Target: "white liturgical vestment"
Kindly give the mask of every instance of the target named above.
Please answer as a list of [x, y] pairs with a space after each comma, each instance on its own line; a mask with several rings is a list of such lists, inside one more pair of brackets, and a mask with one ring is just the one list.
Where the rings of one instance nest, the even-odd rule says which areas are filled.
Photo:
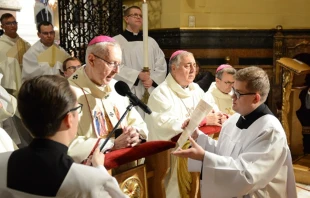
[[[53, 75], [60, 74], [59, 70], [61, 69], [62, 71], [62, 61], [64, 60], [57, 60], [56, 56], [56, 61], [54, 65], [50, 65], [47, 60], [46, 61], [42, 62], [38, 62], [38, 56], [42, 53], [50, 48], [50, 47], [45, 46], [39, 39], [24, 55], [23, 60], [22, 81], [23, 82], [26, 80], [36, 76], [43, 75]], [[57, 44], [53, 44], [55, 47], [69, 57], [70, 57], [68, 53], [62, 48], [61, 47], [56, 45]], [[46, 57], [46, 59], [47, 59], [51, 58], [50, 57]]]
[[[69, 154], [76, 162], [80, 162], [88, 157], [98, 140], [101, 139], [100, 145], [108, 134], [116, 124], [126, 110], [126, 108], [129, 104], [129, 99], [118, 94], [115, 90], [114, 86], [117, 81], [113, 80], [106, 86], [98, 86], [89, 79], [85, 72], [85, 67], [81, 67], [68, 79], [71, 86], [77, 95], [78, 102], [84, 105], [80, 114], [79, 125], [76, 139], [71, 144], [69, 148]], [[142, 137], [146, 139], [148, 134], [147, 126], [135, 108], [132, 108], [124, 119], [119, 127], [126, 126], [132, 126], [139, 132]], [[114, 138], [111, 138], [106, 147], [113, 147]]]
[[268, 114], [264, 115], [253, 121], [248, 128], [239, 129], [235, 124], [243, 119], [246, 123], [247, 116], [244, 120], [238, 113], [234, 113], [223, 125], [218, 141], [208, 137], [204, 134], [200, 134], [196, 142], [206, 150], [203, 162], [195, 160], [189, 159], [188, 164], [189, 171], [198, 172], [202, 171], [201, 190], [201, 197], [231, 198], [236, 197], [265, 198], [297, 198], [294, 174], [292, 164], [291, 154], [287, 144], [286, 135], [280, 122], [275, 116]]
[[231, 92], [227, 94], [221, 92], [216, 86], [216, 82], [213, 82], [208, 90], [205, 94], [204, 96], [204, 100], [208, 102], [213, 108], [216, 111], [220, 111], [223, 113], [230, 115], [234, 114], [234, 110], [232, 108], [233, 101], [232, 100], [232, 92]]
[[[145, 115], [145, 121], [147, 124], [149, 131], [149, 141], [154, 140], [169, 140], [176, 135], [184, 131], [181, 128], [185, 120], [189, 118], [191, 114], [199, 102], [202, 98], [204, 94], [203, 90], [195, 83], [191, 83], [187, 88], [183, 89], [174, 79], [171, 74], [168, 74], [166, 80], [156, 88], [154, 90], [151, 94], [148, 101], [148, 106], [152, 111], [152, 115]], [[166, 178], [166, 197], [172, 197], [177, 198], [181, 197], [179, 189], [178, 181], [176, 157], [171, 156], [171, 163], [170, 172]]]
[[[122, 49], [122, 59], [124, 66], [120, 71], [115, 77], [116, 80], [120, 80], [126, 82], [130, 88], [133, 93], [140, 99], [141, 99], [145, 91], [143, 84], [138, 78], [139, 73], [143, 70], [144, 65], [143, 64], [143, 38], [141, 33], [134, 35], [133, 33], [126, 30], [121, 34], [113, 37], [120, 45]], [[155, 87], [164, 81], [166, 76], [167, 70], [167, 66], [164, 54], [156, 42], [153, 38], [149, 37], [148, 40], [148, 65], [150, 72], [150, 78], [154, 81], [153, 86], [148, 89], [148, 92], [151, 93]], [[144, 112], [137, 107], [138, 112], [144, 117]]]
[[13, 91], [15, 97], [21, 85], [21, 81], [22, 75], [21, 77], [22, 69], [22, 58], [25, 52], [30, 48], [30, 44], [18, 36], [14, 39], [11, 38], [4, 34], [0, 39], [0, 71], [3, 75], [3, 80], [2, 78], [1, 84], [5, 89], [9, 89]]

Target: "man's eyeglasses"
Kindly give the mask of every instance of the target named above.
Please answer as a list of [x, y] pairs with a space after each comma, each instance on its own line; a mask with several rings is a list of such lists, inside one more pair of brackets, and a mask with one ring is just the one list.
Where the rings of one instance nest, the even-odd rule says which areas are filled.
[[94, 54], [93, 54], [95, 57], [100, 59], [104, 61], [108, 66], [109, 67], [115, 69], [118, 67], [121, 68], [123, 67], [123, 64], [114, 62], [109, 62], [102, 58]]
[[4, 23], [4, 25], [9, 26], [15, 26], [19, 23], [15, 21], [12, 22], [8, 22]]
[[234, 87], [232, 87], [233, 93], [236, 97], [238, 100], [241, 96], [248, 95], [254, 95], [257, 93], [244, 93], [242, 94], [237, 91], [237, 89], [236, 91]]
[[127, 15], [127, 17], [140, 18], [138, 17], [143, 18], [142, 14], [138, 14], [137, 13], [133, 14], [131, 14]]
[[83, 104], [79, 103], [78, 102], [79, 106], [73, 108], [67, 111], [64, 115], [60, 117], [61, 121], [68, 113], [75, 111], [79, 111], [77, 112], [80, 113], [82, 112]]
[[67, 70], [71, 70], [76, 71], [79, 67], [80, 69], [81, 65], [76, 65], [78, 66], [70, 66], [65, 69]]
[[55, 33], [55, 31], [52, 31], [48, 32], [41, 32], [41, 34], [45, 35], [43, 36], [54, 35]]
[[225, 81], [223, 82], [227, 85], [233, 85], [234, 83], [235, 82]]

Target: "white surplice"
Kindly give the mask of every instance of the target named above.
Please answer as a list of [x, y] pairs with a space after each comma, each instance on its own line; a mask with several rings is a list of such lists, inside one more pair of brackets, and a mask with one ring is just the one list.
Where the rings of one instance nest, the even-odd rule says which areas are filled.
[[230, 115], [234, 114], [234, 110], [232, 108], [233, 101], [232, 100], [232, 92], [231, 92], [227, 94], [221, 92], [216, 86], [216, 82], [213, 82], [204, 96], [204, 100], [208, 102], [213, 108], [216, 111], [220, 111], [226, 114]]
[[[114, 86], [117, 81], [113, 80], [107, 86], [97, 86], [89, 79], [85, 72], [85, 67], [81, 67], [68, 79], [71, 86], [77, 95], [78, 102], [83, 104], [83, 108], [80, 116], [77, 136], [70, 145], [68, 153], [77, 163], [87, 158], [93, 148], [100, 137], [99, 132], [97, 128], [99, 124], [95, 115], [99, 113], [106, 113], [114, 127], [117, 122], [117, 117], [121, 117], [129, 104], [129, 99], [118, 94], [115, 90]], [[124, 126], [131, 126], [138, 130], [142, 137], [147, 138], [148, 133], [147, 126], [135, 108], [132, 108], [124, 119], [119, 127]], [[111, 147], [113, 146], [114, 138], [111, 138], [106, 146]], [[103, 122], [108, 123], [107, 119], [102, 119]], [[106, 139], [102, 138], [100, 144]]]
[[17, 149], [17, 148], [15, 144], [8, 134], [1, 128], [0, 129], [0, 153], [9, 151], [13, 151], [13, 150]]
[[[51, 75], [60, 74], [59, 69], [63, 70], [62, 69], [62, 62], [56, 61], [55, 65], [54, 66], [50, 66], [48, 62], [38, 62], [38, 61], [37, 57], [43, 52], [49, 48], [49, 47], [45, 46], [39, 39], [24, 55], [23, 60], [22, 78], [22, 82], [33, 77], [41, 75]], [[55, 43], [54, 45], [69, 56], [65, 50], [59, 46], [58, 47]]]
[[[0, 73], [4, 74], [1, 84], [4, 88], [12, 90], [15, 94], [15, 97], [21, 85], [21, 80], [22, 64], [23, 63], [19, 62], [19, 57], [22, 58], [25, 52], [30, 48], [30, 44], [18, 36], [14, 39], [11, 38], [4, 34], [0, 39]], [[9, 55], [7, 54], [15, 45], [16, 48], [15, 56]], [[20, 46], [16, 47], [17, 43], [23, 46]]]
[[[4, 127], [2, 122], [14, 116], [16, 109], [17, 105], [17, 101], [16, 98], [11, 95], [1, 86], [0, 87], [0, 127]], [[20, 140], [19, 135], [15, 128], [11, 125], [12, 128], [8, 128], [13, 130], [11, 130], [6, 131], [1, 129], [2, 130], [0, 136], [0, 142], [2, 142], [2, 147], [0, 144], [0, 152], [8, 151], [12, 150], [10, 149], [17, 146], [12, 142], [12, 138], [16, 144], [20, 144]], [[0, 83], [2, 80], [2, 74], [0, 74]], [[8, 134], [11, 137], [7, 138]]]
[[[144, 65], [143, 64], [143, 41], [130, 41], [126, 40], [126, 38], [121, 35], [116, 35], [118, 36], [112, 37], [121, 45], [124, 67], [120, 71], [115, 77], [116, 80], [120, 80], [126, 82], [130, 88], [133, 93], [140, 99], [141, 99], [145, 91], [145, 89], [142, 82], [140, 80], [137, 86], [134, 85], [137, 79], [139, 74], [143, 69]], [[164, 53], [162, 51], [159, 47], [157, 43], [153, 38], [149, 37], [148, 40], [148, 65], [150, 72], [150, 78], [158, 85], [164, 81], [166, 76], [167, 70], [167, 66]], [[141, 109], [137, 107], [138, 112], [144, 117], [144, 113]], [[154, 87], [150, 87], [147, 92], [151, 93], [153, 91]]]
[[255, 121], [246, 129], [239, 129], [236, 124], [241, 114], [235, 113], [224, 124], [218, 141], [212, 139], [201, 133], [196, 142], [206, 150], [203, 162], [189, 159], [188, 163], [189, 171], [198, 172], [202, 170], [201, 193], [201, 197], [207, 197], [226, 198], [239, 197], [264, 198], [296, 198], [296, 190], [294, 174], [292, 164], [291, 154], [287, 144], [286, 135], [278, 119], [272, 115], [265, 115], [259, 118]]
[[[57, 193], [56, 197], [60, 197], [81, 198], [95, 198], [102, 197], [113, 198], [117, 197], [122, 198], [128, 198], [128, 196], [122, 193], [115, 178], [112, 177], [102, 165], [96, 168], [84, 165], [73, 163], [68, 172]], [[40, 196], [19, 191], [12, 189], [7, 187], [7, 170], [8, 160], [12, 152], [7, 152], [0, 154], [0, 163], [0, 197], [11, 198], [43, 198], [46, 196]]]
[[[188, 119], [191, 113], [197, 105], [202, 98], [204, 94], [203, 90], [195, 83], [191, 83], [188, 88], [184, 89], [175, 81], [173, 77], [169, 74], [164, 82], [154, 89], [149, 98], [148, 105], [152, 111], [152, 115], [146, 115], [145, 118], [149, 131], [149, 141], [154, 140], [169, 140], [176, 135], [183, 131], [181, 128], [185, 120]], [[170, 171], [166, 179], [166, 197], [172, 197], [177, 198], [181, 197], [180, 195], [178, 183], [177, 168], [176, 157], [171, 156], [171, 160]]]

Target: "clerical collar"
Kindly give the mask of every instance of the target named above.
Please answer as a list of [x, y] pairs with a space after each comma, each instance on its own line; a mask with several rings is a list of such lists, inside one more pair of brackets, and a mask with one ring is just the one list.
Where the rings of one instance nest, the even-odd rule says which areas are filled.
[[121, 35], [128, 41], [130, 42], [131, 41], [143, 41], [143, 36], [141, 30], [139, 33], [135, 33], [131, 32], [126, 29]]
[[30, 144], [29, 145], [30, 148], [34, 148], [47, 149], [56, 150], [61, 153], [67, 154], [68, 148], [67, 146], [63, 144], [49, 139], [39, 138], [34, 138]]
[[236, 124], [237, 127], [241, 129], [246, 129], [253, 123], [258, 119], [263, 116], [268, 114], [273, 115], [273, 114], [270, 110], [267, 105], [263, 104], [262, 104], [253, 111], [249, 114], [245, 116], [240, 116]]

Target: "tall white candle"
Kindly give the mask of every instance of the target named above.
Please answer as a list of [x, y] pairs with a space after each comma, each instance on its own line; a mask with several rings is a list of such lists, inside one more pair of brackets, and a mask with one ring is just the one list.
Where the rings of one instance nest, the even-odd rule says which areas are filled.
[[147, 68], [148, 68], [148, 6], [146, 2], [146, 0], [144, 0], [142, 6], [143, 22], [143, 59], [144, 67]]

